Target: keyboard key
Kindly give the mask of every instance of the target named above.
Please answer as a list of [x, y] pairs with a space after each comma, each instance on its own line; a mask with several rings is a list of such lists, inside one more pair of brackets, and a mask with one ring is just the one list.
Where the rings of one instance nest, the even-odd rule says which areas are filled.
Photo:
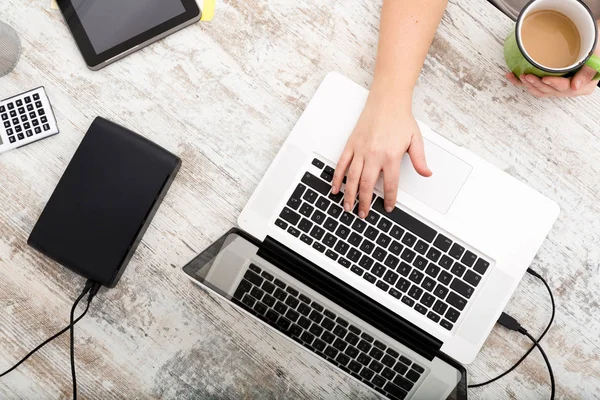
[[429, 246], [424, 241], [420, 240], [418, 240], [418, 241], [414, 248], [419, 254], [424, 255], [427, 251], [429, 248]]
[[329, 200], [328, 200], [324, 197], [320, 196], [317, 200], [315, 206], [316, 204], [316, 207], [323, 211], [326, 211], [328, 208], [330, 204]]
[[346, 257], [352, 261], [353, 262], [357, 263], [359, 260], [362, 254], [360, 251], [354, 248], [351, 248], [347, 254]]
[[441, 255], [441, 252], [437, 249], [433, 247], [428, 250], [426, 257], [430, 260], [434, 262], [437, 262], [439, 259]]
[[13, 110], [14, 109], [14, 105], [13, 103], [9, 103], [7, 106], [9, 110]]
[[369, 271], [374, 262], [373, 259], [372, 259], [366, 255], [363, 255], [359, 263], [360, 266]]
[[358, 247], [362, 241], [362, 236], [355, 232], [351, 232], [353, 233], [349, 236], [348, 242], [353, 245], [353, 246]]
[[425, 273], [433, 278], [435, 278], [438, 274], [440, 271], [440, 267], [432, 263], [429, 263], [425, 271]]
[[293, 227], [291, 226], [290, 226], [287, 231], [287, 232], [296, 237], [299, 237], [301, 232]]
[[343, 211], [343, 210], [341, 207], [334, 204], [332, 204], [329, 208], [327, 213], [333, 217], [334, 218], [338, 218], [339, 216]]
[[[21, 133], [20, 132], [17, 136], [17, 137], [19, 140], [23, 140], [24, 139], [24, 135]], [[18, 129], [16, 130], [19, 131]], [[18, 128], [20, 127], [16, 127]]]
[[347, 212], [343, 212], [340, 217], [339, 220], [344, 224], [348, 226], [350, 226], [354, 220], [355, 218], [355, 216], [351, 213]]
[[480, 258], [480, 260], [479, 258], [472, 269], [482, 275], [484, 274], [489, 266], [489, 262], [486, 261]]
[[401, 301], [410, 307], [412, 307], [414, 304], [414, 300], [409, 297], [405, 295], [402, 299]]
[[265, 295], [262, 300], [267, 306], [272, 307], [275, 303], [276, 302], [275, 298], [269, 295]]
[[334, 261], [336, 261], [339, 256], [336, 253], [331, 250], [326, 250], [325, 255]]
[[422, 270], [427, 266], [428, 262], [426, 259], [421, 256], [417, 256], [413, 263], [414, 266], [420, 270]]
[[408, 279], [418, 285], [419, 284], [420, 284], [424, 276], [424, 274], [417, 270], [413, 270], [410, 275]]
[[463, 279], [468, 283], [475, 287], [477, 286], [481, 279], [480, 275], [470, 270], [468, 270], [465, 274]]
[[340, 225], [337, 229], [335, 233], [338, 237], [345, 240], [349, 235], [350, 233], [350, 229], [347, 227], [343, 225]]
[[414, 307], [416, 311], [424, 315], [426, 314], [427, 310], [427, 308], [422, 305], [418, 303], [416, 303]]
[[409, 288], [411, 284], [410, 283], [407, 279], [403, 278], [400, 278], [400, 279], [396, 285], [397, 288], [401, 291], [405, 293], [406, 293]]
[[415, 252], [414, 252], [408, 248], [405, 248], [401, 255], [401, 258], [409, 263], [411, 263], [415, 257], [416, 256]]
[[390, 285], [394, 285], [396, 282], [398, 278], [398, 274], [390, 270], [388, 270], [385, 274], [383, 278], [384, 281]]
[[360, 248], [360, 250], [366, 254], [370, 254], [373, 250], [375, 246], [374, 245], [373, 243], [368, 240], [364, 240], [361, 245]]
[[314, 223], [318, 224], [322, 224], [325, 220], [326, 216], [323, 212], [316, 210], [312, 215], [311, 219]]
[[412, 369], [406, 374], [406, 378], [413, 382], [417, 382], [420, 377], [420, 374], [416, 371]]
[[393, 241], [389, 248], [389, 251], [397, 256], [401, 255], [400, 254], [400, 253], [404, 247], [403, 245], [396, 241]]
[[377, 280], [376, 286], [382, 290], [387, 292], [389, 285], [380, 280], [378, 282]]
[[473, 253], [467, 250], [464, 254], [461, 260], [462, 263], [469, 267], [472, 267], [477, 259], [477, 256]]
[[383, 248], [387, 248], [391, 241], [391, 238], [385, 234], [383, 233], [381, 233], [375, 242]]
[[303, 231], [303, 232], [308, 233], [313, 226], [313, 223], [308, 220], [309, 219], [304, 218], [303, 217], [301, 221], [298, 225], [298, 228]]
[[456, 308], [461, 311], [465, 308], [466, 304], [466, 300], [454, 292], [450, 292], [446, 300], [448, 303]]
[[439, 283], [436, 287], [436, 288], [433, 293], [434, 293], [434, 295], [441, 299], [444, 299], [448, 293], [449, 291], [449, 289], [444, 286], [440, 284]]
[[386, 269], [384, 266], [379, 263], [375, 263], [371, 270], [372, 273], [378, 277], [381, 278], [386, 270]]
[[285, 315], [286, 315], [286, 317], [292, 321], [296, 322], [300, 316], [300, 314], [296, 311], [292, 309], [288, 309], [288, 310]]
[[277, 325], [282, 331], [287, 332], [291, 325], [291, 321], [286, 318], [282, 316], [277, 321]]
[[413, 285], [408, 292], [408, 295], [413, 298], [413, 299], [418, 300], [423, 293], [423, 289], [415, 285]]
[[366, 218], [367, 219], [365, 220], [374, 225], [376, 225], [380, 217], [377, 213], [371, 212], [370, 211]]
[[401, 297], [401, 293], [397, 290], [391, 287], [388, 293], [393, 297], [397, 299], [400, 299]]
[[325, 232], [324, 229], [321, 228], [317, 226], [314, 226], [309, 235], [318, 240], [321, 240]]
[[351, 264], [348, 260], [342, 257], [341, 257], [337, 260], [339, 264], [346, 268], [350, 268]]
[[319, 242], [315, 242], [312, 247], [318, 251], [322, 253], [325, 251], [326, 247], [320, 243]]
[[373, 275], [367, 272], [362, 277], [370, 283], [374, 284], [377, 280], [377, 278]]
[[453, 267], [452, 266], [451, 272], [458, 277], [461, 277], [465, 271], [466, 269], [466, 267], [465, 266], [457, 262], [456, 262]]
[[397, 375], [395, 379], [393, 380], [394, 384], [407, 391], [411, 390], [413, 386], [413, 383], [407, 379], [401, 376]]
[[432, 309], [434, 311], [438, 314], [443, 315], [446, 310], [448, 306], [443, 302], [439, 300], [438, 300]]
[[334, 232], [338, 225], [338, 222], [336, 221], [330, 217], [329, 216], [323, 225], [325, 228], [331, 232]]
[[306, 217], [310, 217], [310, 216], [314, 210], [314, 207], [307, 203], [303, 203], [298, 210], [300, 214], [304, 215]]
[[335, 326], [335, 321], [334, 323], [331, 317], [325, 317], [323, 321], [321, 322], [321, 326], [325, 329], [329, 331], [331, 331]]
[[278, 288], [274, 293], [274, 297], [279, 300], [282, 301], [284, 301], [287, 296], [287, 294], [280, 288]]
[[438, 277], [438, 281], [444, 284], [445, 285], [449, 285], [453, 277], [450, 273], [446, 271], [442, 271]]
[[404, 375], [408, 370], [408, 366], [404, 363], [400, 361], [397, 361], [393, 367], [394, 371], [398, 373], [399, 374]]
[[320, 175], [321, 178], [326, 181], [331, 183], [333, 179], [333, 175], [328, 173], [327, 171], [323, 171]]
[[250, 291], [252, 287], [252, 285], [248, 280], [244, 279], [242, 279], [236, 290], [233, 297], [239, 300], [241, 300], [242, 299], [244, 294]]
[[398, 240], [400, 240], [405, 231], [405, 230], [400, 227], [396, 225], [394, 225], [390, 231], [391, 232], [389, 232], [392, 237]]
[[255, 272], [250, 269], [246, 271], [244, 276], [246, 280], [257, 286], [261, 286], [264, 281], [265, 280], [261, 277]]
[[312, 165], [316, 166], [317, 168], [321, 169], [323, 168], [325, 164], [321, 161], [316, 158], [315, 157], [312, 161]]
[[426, 276], [421, 285], [424, 289], [430, 292], [433, 291], [436, 285], [436, 281], [430, 277]]
[[40, 98], [39, 94], [38, 93], [34, 93], [36, 94], [32, 94], [34, 95], [32, 96], [34, 100], [39, 100]]
[[392, 223], [388, 220], [384, 218], [381, 218], [381, 219], [377, 225], [377, 226], [382, 232], [386, 233], [391, 229], [392, 225]]
[[306, 172], [301, 180], [305, 184], [309, 186], [318, 192], [325, 196], [329, 193], [331, 186], [327, 183], [311, 174], [310, 172]]
[[300, 337], [303, 341], [309, 344], [311, 344], [315, 338], [310, 332], [304, 331]]
[[371, 380], [375, 374], [372, 370], [366, 368], [362, 368], [364, 369], [360, 372], [360, 376], [365, 379], [367, 380]]
[[387, 252], [380, 247], [376, 247], [372, 255], [377, 261], [383, 262], [387, 254]]
[[11, 128], [7, 128], [9, 129], [6, 129], [6, 132], [8, 136], [13, 135], [14, 133], [12, 129]]
[[435, 240], [433, 244], [436, 247], [444, 252], [447, 252], [453, 242], [448, 238], [441, 234], [439, 234]]
[[404, 261], [400, 263], [400, 265], [396, 270], [403, 276], [407, 277], [412, 269], [412, 267]]
[[323, 352], [326, 347], [326, 343], [322, 340], [318, 339], [315, 339], [312, 345], [317, 351]]
[[39, 121], [36, 119], [32, 119], [31, 123], [32, 123], [34, 127], [37, 127], [39, 125]]
[[433, 295], [429, 293], [425, 293], [420, 300], [420, 302], [424, 305], [428, 307], [431, 307], [434, 303], [436, 299]]
[[244, 304], [250, 308], [251, 308], [255, 305], [256, 301], [253, 297], [247, 294], [246, 294], [243, 299], [242, 302]]
[[302, 198], [306, 201], [311, 204], [315, 204], [314, 203], [318, 197], [318, 194], [314, 191], [310, 189], [308, 189], [305, 193]]
[[375, 375], [371, 380], [374, 386], [375, 385], [377, 387], [382, 387], [386, 382], [386, 381], [383, 377], [379, 375]]
[[336, 360], [339, 364], [343, 366], [347, 364], [350, 360], [350, 358], [346, 355], [342, 353], [340, 353], [336, 358]]
[[384, 263], [386, 266], [392, 269], [395, 269], [397, 265], [398, 265], [400, 261], [398, 258], [391, 254], [389, 254], [386, 259]]
[[350, 246], [346, 243], [341, 240], [339, 240], [334, 248], [335, 251], [341, 255], [345, 255], [345, 254], [348, 250]]
[[444, 319], [440, 322], [440, 324], [441, 326], [448, 330], [452, 330], [453, 326], [453, 324], [448, 321]]
[[460, 314], [460, 312], [451, 307], [450, 307], [446, 313], [445, 317], [449, 320], [453, 322], [456, 322]]
[[255, 299], [260, 300], [261, 300], [264, 294], [264, 291], [260, 289], [261, 288], [254, 286], [256, 287], [253, 287], [250, 293]]
[[364, 233], [365, 236], [372, 241], [376, 241], [375, 240], [380, 232], [375, 228], [371, 226], [369, 226]]
[[358, 218], [356, 218], [356, 219], [352, 225], [352, 227], [356, 232], [361, 233], [363, 232], [367, 225], [366, 222]]
[[458, 279], [454, 279], [449, 287], [454, 290], [458, 293], [467, 298], [467, 299], [471, 297], [474, 291], [474, 288], [462, 281]]
[[334, 341], [335, 337], [336, 336], [327, 331], [326, 331], [322, 334], [321, 338], [323, 341], [329, 344], [330, 344]]
[[427, 314], [427, 316], [428, 318], [433, 321], [437, 323], [440, 319], [440, 316], [431, 311]]
[[300, 216], [300, 215], [290, 209], [286, 207], [282, 210], [282, 211], [280, 215], [281, 218], [289, 223], [293, 225], [296, 225], [299, 221], [301, 217]]
[[25, 112], [25, 108], [23, 107], [19, 107], [17, 111], [18, 111], [19, 114], [24, 114]]
[[329, 196], [328, 196], [331, 201], [336, 204], [340, 204], [342, 200], [344, 197], [344, 193], [340, 191], [336, 194], [330, 193]]
[[465, 250], [464, 247], [460, 246], [459, 244], [455, 243], [451, 248], [449, 252], [449, 255], [458, 260], [460, 259], [462, 255]]
[[410, 215], [396, 207], [391, 213], [387, 213], [384, 208], [382, 197], [377, 197], [377, 198], [373, 205], [373, 209], [395, 222], [404, 228], [415, 234], [423, 239], [427, 242], [431, 243], [436, 236], [437, 232], [432, 228]]

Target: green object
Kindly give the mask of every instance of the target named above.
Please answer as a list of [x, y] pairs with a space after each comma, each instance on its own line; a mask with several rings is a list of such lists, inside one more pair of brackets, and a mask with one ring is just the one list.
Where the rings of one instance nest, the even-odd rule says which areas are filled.
[[[536, 67], [527, 60], [521, 52], [517, 43], [515, 31], [513, 30], [506, 38], [504, 46], [504, 55], [506, 63], [509, 69], [518, 77], [524, 74], [532, 74], [539, 77], [552, 76], [563, 76], [569, 73], [577, 71], [580, 68], [576, 68], [573, 70], [569, 70], [556, 73], [544, 71]], [[585, 64], [598, 72], [594, 78], [596, 80], [600, 79], [600, 57], [593, 54]]]

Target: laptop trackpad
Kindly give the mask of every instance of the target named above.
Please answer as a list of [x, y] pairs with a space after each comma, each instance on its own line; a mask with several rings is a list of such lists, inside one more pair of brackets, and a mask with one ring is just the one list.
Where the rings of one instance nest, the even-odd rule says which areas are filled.
[[400, 181], [399, 188], [419, 200], [441, 213], [445, 215], [466, 181], [472, 170], [472, 166], [427, 139], [424, 139], [425, 152], [428, 165], [433, 173], [431, 177], [426, 178], [421, 176], [414, 170], [408, 154], [404, 155], [401, 166]]

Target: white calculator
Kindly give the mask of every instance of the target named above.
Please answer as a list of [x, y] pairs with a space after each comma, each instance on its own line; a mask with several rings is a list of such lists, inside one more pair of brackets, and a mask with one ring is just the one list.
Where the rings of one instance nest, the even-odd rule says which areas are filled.
[[37, 141], [59, 133], [59, 132], [51, 105], [43, 87], [40, 87], [0, 101], [0, 153], [27, 145]]

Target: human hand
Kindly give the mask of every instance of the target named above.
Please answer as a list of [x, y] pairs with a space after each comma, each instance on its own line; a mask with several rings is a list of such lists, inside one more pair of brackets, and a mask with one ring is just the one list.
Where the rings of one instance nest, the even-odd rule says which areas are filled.
[[510, 82], [517, 86], [522, 86], [530, 93], [535, 96], [540, 98], [551, 97], [572, 97], [592, 94], [596, 88], [598, 83], [596, 80], [592, 80], [598, 72], [590, 67], [584, 66], [571, 78], [557, 77], [549, 76], [541, 78], [531, 74], [523, 75], [518, 78], [512, 73], [508, 73], [506, 76]]
[[422, 136], [417, 123], [410, 110], [410, 98], [407, 105], [398, 100], [384, 98], [379, 96], [372, 91], [355, 128], [348, 140], [345, 148], [338, 162], [332, 184], [332, 193], [339, 193], [346, 171], [348, 170], [344, 201], [344, 208], [347, 212], [353, 209], [357, 191], [359, 191], [359, 217], [364, 219], [368, 214], [374, 187], [383, 170], [384, 190], [384, 206], [387, 212], [391, 212], [395, 206], [399, 182], [400, 166], [404, 153], [408, 152], [415, 169], [420, 175], [427, 177], [432, 174], [427, 165], [425, 156]]

